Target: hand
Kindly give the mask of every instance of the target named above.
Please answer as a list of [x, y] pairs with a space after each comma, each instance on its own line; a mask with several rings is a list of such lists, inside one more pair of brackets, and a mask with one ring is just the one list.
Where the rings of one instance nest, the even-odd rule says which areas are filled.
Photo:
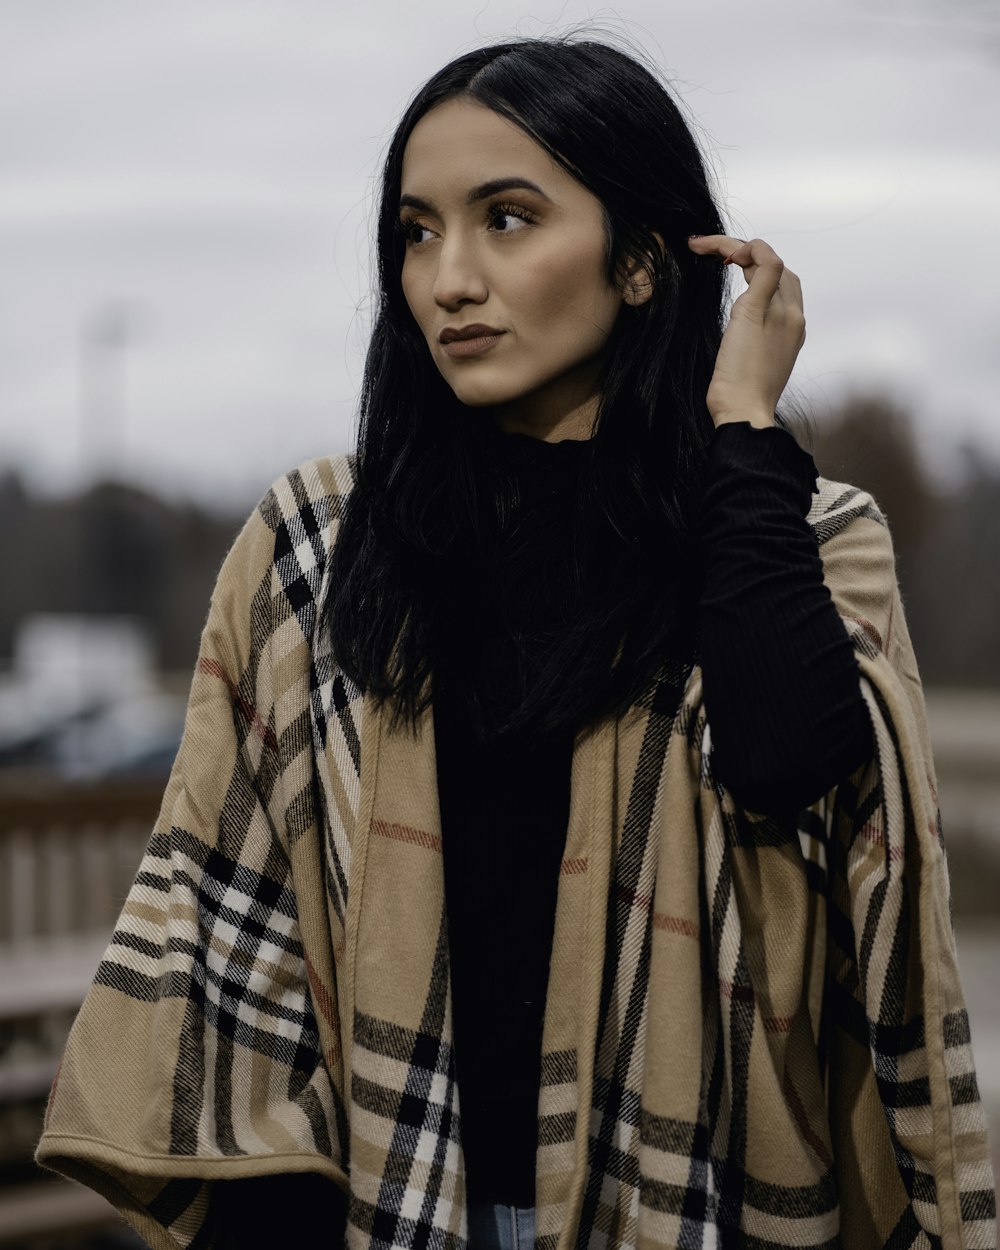
[[749, 420], [755, 426], [774, 425], [774, 412], [805, 339], [805, 322], [800, 282], [765, 241], [756, 238], [746, 242], [722, 234], [691, 237], [687, 245], [699, 255], [716, 255], [741, 266], [749, 288], [736, 299], [721, 342], [706, 401], [715, 426], [728, 422]]

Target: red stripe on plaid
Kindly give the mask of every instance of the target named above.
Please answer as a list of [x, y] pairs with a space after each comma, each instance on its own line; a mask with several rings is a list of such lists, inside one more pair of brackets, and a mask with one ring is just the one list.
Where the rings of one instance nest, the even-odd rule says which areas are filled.
[[765, 1017], [763, 1022], [766, 1033], [783, 1034], [790, 1032], [792, 1021], [792, 1017]]
[[869, 621], [865, 618], [854, 616], [849, 616], [845, 618], [856, 622], [864, 631], [876, 644], [881, 652], [885, 653], [885, 649], [881, 635], [877, 628]]
[[623, 900], [628, 902], [633, 906], [637, 906], [647, 909], [651, 907], [652, 903], [652, 895], [641, 893], [637, 891], [630, 890], [618, 884], [616, 888], [618, 896]]
[[791, 1111], [802, 1136], [825, 1167], [833, 1168], [833, 1158], [825, 1143], [810, 1126], [808, 1114], [786, 1068], [783, 1077], [783, 1090], [787, 1104]]
[[[689, 937], [697, 940], [701, 936], [698, 922], [686, 918], [659, 913], [653, 911], [653, 927], [669, 932]], [[648, 909], [652, 907], [653, 899], [651, 895], [637, 891], [631, 891], [623, 887], [619, 886], [617, 891], [620, 898], [630, 902], [632, 906]]]
[[[887, 640], [886, 638], [887, 648], [891, 640], [894, 621], [895, 603], [895, 596], [890, 599], [889, 609], [887, 631]], [[886, 654], [889, 654], [887, 649]]]
[[[860, 835], [873, 846], [884, 849], [884, 837], [878, 821], [867, 821], [860, 830]], [[888, 848], [890, 862], [901, 862], [904, 857], [904, 848], [899, 846], [893, 846]]]
[[698, 922], [686, 918], [653, 912], [653, 923], [654, 927], [668, 932], [699, 940], [701, 935]]
[[307, 955], [304, 961], [313, 1002], [333, 1030], [335, 1037], [335, 1044], [326, 1056], [327, 1062], [333, 1066], [338, 1066], [341, 1060], [340, 1031], [336, 1007], [332, 997], [320, 979]]
[[440, 852], [442, 848], [441, 838], [426, 831], [402, 824], [377, 819], [372, 821], [370, 828], [372, 834], [415, 845]]
[[573, 875], [587, 871], [588, 865], [588, 857], [579, 857], [571, 859], [563, 859], [560, 868], [560, 874]]
[[196, 671], [217, 678], [225, 684], [233, 701], [250, 723], [258, 736], [269, 749], [277, 751], [277, 740], [275, 735], [264, 723], [255, 708], [240, 696], [235, 686], [219, 662], [208, 657], [199, 657], [196, 666]]

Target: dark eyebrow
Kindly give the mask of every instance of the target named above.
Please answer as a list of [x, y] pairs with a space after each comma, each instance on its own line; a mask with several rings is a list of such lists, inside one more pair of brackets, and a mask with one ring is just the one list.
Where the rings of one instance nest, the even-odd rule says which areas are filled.
[[[473, 188], [466, 197], [466, 204], [470, 206], [499, 193], [512, 190], [528, 190], [534, 192], [550, 203], [552, 202], [539, 186], [527, 179], [520, 177], [505, 177], [492, 180]], [[430, 202], [419, 197], [404, 194], [400, 199], [399, 209], [410, 207], [421, 211], [434, 212], [434, 207]]]

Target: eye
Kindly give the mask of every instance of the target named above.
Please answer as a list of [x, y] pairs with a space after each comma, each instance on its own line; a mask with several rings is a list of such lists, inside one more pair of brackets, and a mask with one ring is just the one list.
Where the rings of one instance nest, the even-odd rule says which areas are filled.
[[397, 219], [395, 224], [396, 232], [406, 245], [418, 246], [427, 240], [414, 236], [421, 231], [425, 231], [429, 229], [413, 218]]
[[538, 220], [533, 214], [523, 207], [511, 204], [498, 203], [490, 206], [487, 213], [487, 217], [491, 225], [507, 219], [508, 227], [511, 221], [519, 223], [510, 228], [505, 229], [501, 228], [496, 232], [504, 234], [512, 234], [519, 233], [528, 226], [533, 224]]

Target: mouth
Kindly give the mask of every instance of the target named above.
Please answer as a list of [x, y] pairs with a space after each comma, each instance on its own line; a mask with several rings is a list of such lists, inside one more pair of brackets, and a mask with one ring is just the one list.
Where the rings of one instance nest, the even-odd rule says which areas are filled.
[[494, 329], [493, 325], [463, 325], [460, 330], [455, 326], [445, 326], [437, 339], [450, 357], [478, 356], [492, 347], [506, 331]]
[[498, 330], [491, 334], [480, 335], [472, 339], [454, 339], [444, 344], [444, 348], [449, 356], [479, 356], [500, 341], [504, 331]]

